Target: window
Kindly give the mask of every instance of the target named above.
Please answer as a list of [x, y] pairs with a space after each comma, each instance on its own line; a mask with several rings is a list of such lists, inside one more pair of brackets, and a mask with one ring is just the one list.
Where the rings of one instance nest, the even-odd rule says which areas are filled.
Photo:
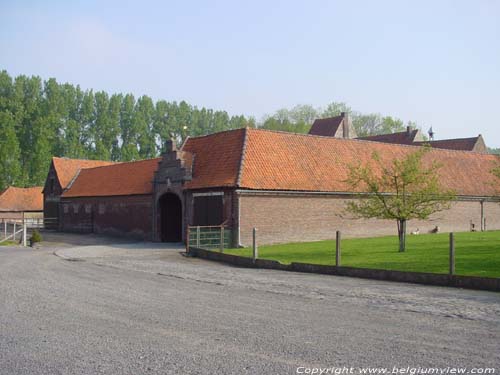
[[55, 185], [55, 181], [54, 177], [51, 177], [49, 183], [49, 192], [50, 194], [54, 194]]
[[194, 212], [193, 225], [198, 226], [204, 226], [221, 225], [223, 222], [223, 195], [204, 195], [200, 196], [194, 196]]
[[66, 215], [69, 211], [69, 206], [68, 204], [64, 204], [63, 206], [63, 210]]
[[85, 207], [85, 213], [90, 214], [91, 212], [91, 204], [86, 204]]
[[101, 213], [101, 215], [105, 213], [105, 204], [101, 203], [100, 203], [98, 207], [98, 211], [100, 215]]
[[74, 214], [78, 214], [79, 208], [79, 204], [73, 204], [73, 210]]

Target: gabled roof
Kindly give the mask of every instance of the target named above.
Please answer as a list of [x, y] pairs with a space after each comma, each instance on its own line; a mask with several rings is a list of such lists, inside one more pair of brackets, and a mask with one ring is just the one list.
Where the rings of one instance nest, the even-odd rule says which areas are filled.
[[316, 119], [313, 123], [309, 132], [309, 134], [313, 135], [326, 136], [334, 137], [337, 133], [339, 129], [342, 125], [344, 117], [343, 115], [333, 117], [320, 119]]
[[158, 167], [161, 158], [151, 159], [113, 164], [99, 167], [82, 169], [74, 181], [61, 196], [65, 197], [104, 196], [143, 195], [152, 193], [152, 183], [154, 173]]
[[109, 161], [92, 160], [76, 159], [63, 158], [57, 157], [53, 157], [52, 162], [56, 171], [58, 179], [62, 189], [66, 188], [78, 172], [78, 171], [82, 169], [108, 165], [117, 164], [113, 162]]
[[9, 187], [0, 194], [0, 211], [5, 212], [23, 212], [43, 211], [43, 196], [42, 191], [43, 187], [33, 187], [27, 188]]
[[[351, 164], [371, 162], [373, 152], [377, 152], [383, 162], [389, 164], [395, 159], [399, 159], [418, 149], [417, 147], [352, 139], [344, 139], [259, 130], [247, 129], [247, 134], [239, 187], [248, 189], [271, 190], [289, 190], [331, 192], [349, 192], [349, 188], [344, 181], [348, 176], [347, 164]], [[495, 196], [494, 179], [490, 172], [495, 162], [500, 161], [498, 156], [451, 150], [431, 149], [424, 157], [424, 162], [436, 161], [443, 166], [439, 171], [442, 187], [454, 189], [458, 195], [473, 196]]]
[[409, 129], [409, 130], [403, 132], [399, 132], [386, 134], [358, 137], [357, 139], [367, 140], [386, 143], [403, 144], [410, 145], [417, 141], [423, 140], [419, 136], [419, 129], [412, 129], [414, 130]]
[[479, 142], [485, 143], [480, 135], [476, 137], [464, 138], [448, 139], [418, 142], [413, 142], [418, 145], [428, 144], [432, 147], [438, 148], [455, 150], [472, 151], [481, 151], [476, 149], [476, 145], [477, 147]]
[[186, 183], [186, 188], [191, 189], [232, 186], [237, 186], [239, 170], [244, 150], [245, 133], [251, 129], [237, 129], [204, 136], [192, 138], [188, 138], [182, 148], [182, 151], [187, 151], [193, 155], [194, 159], [192, 174], [192, 180]]
[[[188, 167], [192, 165], [191, 180], [185, 182], [184, 189], [222, 188], [227, 187], [260, 190], [335, 192], [350, 192], [349, 186], [344, 182], [348, 176], [348, 164], [371, 163], [373, 153], [377, 152], [382, 162], [388, 164], [418, 150], [418, 146], [411, 146], [354, 139], [334, 138], [247, 128], [222, 132], [188, 139], [180, 151], [188, 157], [184, 162]], [[71, 186], [64, 192], [63, 197], [151, 194], [153, 177], [162, 158], [158, 158], [82, 170]], [[494, 155], [434, 148], [424, 155], [424, 162], [436, 161], [443, 166], [439, 171], [441, 184], [446, 188], [454, 189], [459, 196], [492, 196], [496, 194], [493, 177], [490, 171], [500, 158]]]

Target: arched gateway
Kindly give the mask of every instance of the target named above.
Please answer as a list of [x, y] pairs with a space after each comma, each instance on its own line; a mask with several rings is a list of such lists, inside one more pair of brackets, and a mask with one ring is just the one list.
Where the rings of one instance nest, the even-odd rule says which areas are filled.
[[182, 242], [182, 202], [176, 194], [170, 193], [165, 193], [159, 198], [160, 224], [160, 233], [162, 242]]

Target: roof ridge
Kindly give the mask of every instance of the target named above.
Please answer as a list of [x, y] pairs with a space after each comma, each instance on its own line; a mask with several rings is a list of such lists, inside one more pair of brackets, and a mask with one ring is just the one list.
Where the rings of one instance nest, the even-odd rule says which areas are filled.
[[72, 186], [80, 174], [80, 173], [82, 170], [83, 169], [79, 168], [71, 180], [63, 190], [63, 191], [67, 191], [71, 189]]
[[161, 155], [157, 157], [153, 158], [136, 160], [123, 162], [114, 162], [111, 164], [107, 165], [103, 165], [87, 168], [81, 168], [81, 170], [91, 170], [101, 168], [115, 167], [119, 165], [129, 164], [143, 162], [150, 161], [158, 159], [162, 159]]
[[243, 139], [243, 143], [242, 147], [240, 160], [237, 178], [236, 181], [236, 186], [240, 186], [241, 181], [243, 172], [245, 156], [246, 152], [248, 135], [248, 127], [245, 127], [244, 130]]
[[56, 159], [63, 160], [77, 161], [81, 161], [88, 162], [86, 161], [96, 162], [115, 163], [120, 163], [118, 162], [105, 160], [95, 159], [88, 159], [76, 158], [72, 158], [64, 156], [52, 156], [52, 160]]
[[419, 142], [438, 142], [449, 141], [466, 140], [476, 140], [481, 136], [479, 135], [477, 136], [471, 137], [453, 138], [442, 139], [438, 139], [423, 141], [416, 141]]
[[[225, 130], [212, 133], [208, 134], [205, 134], [197, 136], [189, 137], [190, 140], [192, 140], [209, 137], [216, 136], [220, 134], [226, 133], [235, 132], [247, 129], [248, 127], [248, 126], [246, 127], [238, 128]], [[184, 146], [184, 145], [185, 144], [181, 145]]]

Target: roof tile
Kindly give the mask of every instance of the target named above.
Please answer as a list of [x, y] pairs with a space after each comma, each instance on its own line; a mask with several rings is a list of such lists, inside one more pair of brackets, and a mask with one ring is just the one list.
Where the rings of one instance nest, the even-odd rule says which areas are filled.
[[345, 116], [341, 115], [340, 116], [330, 117], [331, 118], [316, 119], [313, 123], [310, 130], [309, 129], [309, 134], [314, 135], [325, 136], [329, 136], [334, 137], [342, 123]]
[[108, 165], [117, 164], [113, 162], [109, 161], [92, 160], [76, 159], [63, 158], [57, 157], [53, 157], [52, 160], [55, 169], [62, 189], [65, 189], [73, 179], [80, 169], [91, 168]]
[[246, 130], [244, 129], [237, 129], [235, 130], [227, 131], [199, 137], [189, 138], [183, 146], [182, 151], [187, 151], [193, 154], [194, 160], [193, 173], [192, 180], [186, 183], [186, 188], [193, 189], [232, 186], [236, 186], [240, 167]]
[[27, 188], [9, 187], [0, 194], [0, 212], [18, 212], [43, 211], [43, 196], [42, 191], [43, 187], [33, 187]]
[[65, 197], [102, 196], [144, 195], [152, 193], [152, 183], [154, 173], [158, 167], [161, 158], [151, 159], [122, 163], [86, 169], [82, 169], [73, 183], [61, 196]]
[[388, 143], [403, 144], [410, 145], [414, 143], [418, 134], [418, 129], [412, 129], [414, 130], [386, 134], [366, 136], [362, 137], [358, 137], [357, 139]]
[[[388, 164], [417, 150], [417, 146], [410, 146], [353, 139], [345, 139], [249, 129], [240, 187], [249, 189], [317, 191], [332, 192], [346, 192], [350, 190], [345, 181], [348, 176], [348, 164], [354, 164], [358, 162], [371, 162], [374, 150], [378, 153], [382, 161]], [[445, 187], [455, 190], [458, 195], [483, 196], [494, 196], [493, 177], [489, 172], [494, 164], [500, 160], [498, 156], [443, 149], [432, 149], [424, 157], [424, 162], [437, 161], [443, 166], [439, 171], [441, 184]]]

